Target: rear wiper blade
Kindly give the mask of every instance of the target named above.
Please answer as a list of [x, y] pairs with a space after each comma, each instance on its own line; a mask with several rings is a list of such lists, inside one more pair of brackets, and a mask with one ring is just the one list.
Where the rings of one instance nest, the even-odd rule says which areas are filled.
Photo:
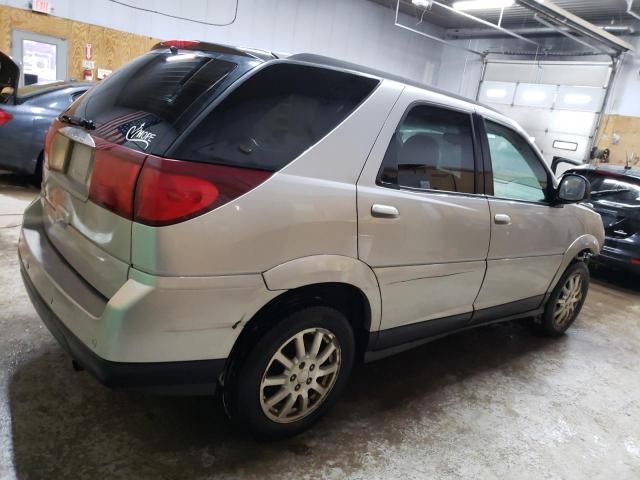
[[94, 130], [96, 127], [92, 120], [88, 120], [81, 117], [75, 116], [71, 116], [63, 114], [59, 117], [60, 121], [73, 125], [80, 126], [88, 130]]
[[591, 192], [591, 196], [595, 196], [612, 195], [622, 193], [627, 193], [631, 191], [630, 189], [610, 189], [608, 190], [602, 190], [594, 192]]

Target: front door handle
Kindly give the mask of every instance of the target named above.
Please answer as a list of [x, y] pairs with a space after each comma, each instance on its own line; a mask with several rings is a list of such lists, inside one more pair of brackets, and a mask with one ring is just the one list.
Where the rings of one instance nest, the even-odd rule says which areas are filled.
[[392, 206], [379, 204], [374, 204], [371, 208], [371, 213], [373, 217], [384, 218], [394, 218], [399, 217], [399, 212], [397, 208]]
[[511, 223], [511, 219], [509, 215], [503, 214], [497, 214], [494, 216], [494, 220], [495, 224], [500, 225], [510, 225]]

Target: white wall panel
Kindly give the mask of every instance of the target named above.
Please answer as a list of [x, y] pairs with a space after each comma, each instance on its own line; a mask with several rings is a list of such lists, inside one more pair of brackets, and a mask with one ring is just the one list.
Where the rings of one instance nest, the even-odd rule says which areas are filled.
[[640, 116], [640, 37], [627, 37], [626, 40], [632, 43], [635, 47], [636, 51], [627, 53], [614, 83], [606, 113], [613, 114], [631, 116]]
[[488, 63], [485, 74], [485, 79], [491, 81], [517, 82], [530, 83], [537, 83], [540, 75], [539, 68], [535, 65], [531, 64], [495, 63]]
[[610, 67], [599, 65], [580, 65], [574, 64], [570, 65], [562, 64], [546, 64], [541, 71], [540, 83], [556, 85], [569, 85], [593, 87], [601, 87], [608, 84], [610, 73]]
[[[443, 46], [428, 39], [394, 26], [395, 11], [368, 0], [239, 0], [237, 21], [231, 26], [208, 26], [132, 9], [104, 0], [51, 0], [54, 15], [84, 22], [164, 39], [198, 39], [213, 42], [259, 48], [272, 51], [291, 53], [307, 52], [326, 55], [369, 66], [420, 81], [435, 83]], [[173, 15], [214, 23], [226, 23], [232, 19], [236, 0], [122, 0], [136, 6], [160, 11]], [[28, 0], [0, 0], [0, 4], [28, 9]], [[442, 29], [425, 23], [420, 27], [436, 35], [443, 35]], [[404, 24], [416, 23], [414, 18], [403, 15], [399, 20]]]
[[548, 126], [549, 129], [557, 132], [577, 134], [590, 135], [595, 127], [595, 123], [597, 120], [597, 113], [565, 111], [555, 111], [551, 117]]

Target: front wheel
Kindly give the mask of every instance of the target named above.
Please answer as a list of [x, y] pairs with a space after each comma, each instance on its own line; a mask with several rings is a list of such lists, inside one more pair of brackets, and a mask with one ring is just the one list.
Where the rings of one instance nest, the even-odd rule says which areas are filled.
[[571, 326], [580, 312], [586, 298], [589, 286], [590, 276], [587, 265], [584, 262], [580, 261], [572, 264], [565, 272], [554, 289], [547, 303], [542, 319], [541, 327], [545, 334], [551, 336], [559, 336], [565, 333], [567, 329]]
[[332, 308], [323, 306], [314, 306], [298, 310], [280, 321], [259, 340], [234, 376], [230, 392], [226, 396], [231, 416], [258, 438], [281, 438], [294, 435], [306, 429], [332, 407], [346, 385], [354, 360], [355, 343], [352, 329], [346, 317], [340, 312]]

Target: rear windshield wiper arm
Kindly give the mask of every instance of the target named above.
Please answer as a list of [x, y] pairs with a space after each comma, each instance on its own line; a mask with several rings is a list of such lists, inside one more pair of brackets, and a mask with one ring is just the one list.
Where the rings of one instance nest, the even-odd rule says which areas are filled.
[[611, 195], [623, 193], [627, 193], [631, 191], [630, 189], [610, 189], [608, 190], [602, 190], [594, 192], [591, 193], [591, 196], [596, 196]]
[[59, 118], [62, 122], [82, 127], [88, 130], [94, 130], [96, 127], [93, 121], [85, 119], [81, 117], [65, 115], [63, 113]]

